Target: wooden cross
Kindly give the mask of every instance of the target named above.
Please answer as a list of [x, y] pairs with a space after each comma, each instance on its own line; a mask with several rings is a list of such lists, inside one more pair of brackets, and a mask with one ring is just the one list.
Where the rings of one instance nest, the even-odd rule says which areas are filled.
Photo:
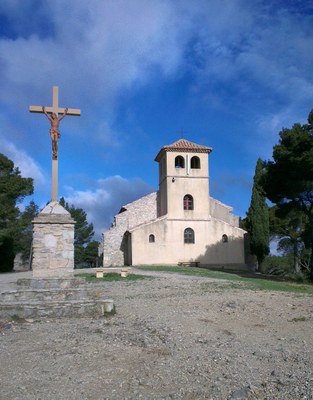
[[[30, 106], [29, 109], [30, 112], [38, 113], [42, 113], [55, 114], [57, 118], [59, 114], [64, 114], [66, 110], [66, 115], [76, 116], [80, 116], [80, 109], [74, 109], [59, 107], [58, 98], [58, 87], [53, 85], [52, 107], [34, 106]], [[58, 159], [56, 154], [56, 157], [52, 157], [52, 201], [58, 201]], [[56, 136], [56, 141], [58, 139]], [[51, 129], [50, 132], [51, 135]]]

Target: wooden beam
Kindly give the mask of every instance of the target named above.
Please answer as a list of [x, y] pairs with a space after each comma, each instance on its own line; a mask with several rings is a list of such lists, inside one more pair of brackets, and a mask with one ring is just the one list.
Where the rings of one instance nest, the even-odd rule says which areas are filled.
[[[80, 116], [81, 114], [81, 110], [79, 109], [75, 109], [69, 108], [67, 114], [68, 115], [76, 116]], [[43, 113], [42, 106], [30, 106], [29, 109], [30, 112], [35, 113]], [[51, 114], [54, 112], [55, 112], [53, 107], [45, 107], [46, 112]], [[58, 109], [58, 113], [64, 114], [66, 108], [61, 107], [59, 108]]]

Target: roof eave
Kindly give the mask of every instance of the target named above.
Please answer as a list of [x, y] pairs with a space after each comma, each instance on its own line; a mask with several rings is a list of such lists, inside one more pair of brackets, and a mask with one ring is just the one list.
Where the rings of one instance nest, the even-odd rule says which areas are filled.
[[181, 152], [188, 153], [205, 153], [209, 154], [212, 152], [213, 148], [209, 147], [197, 148], [185, 148], [187, 147], [182, 148], [176, 147], [176, 148], [168, 146], [164, 146], [159, 152], [155, 158], [154, 161], [159, 162], [163, 155], [163, 153], [170, 152], [178, 152], [183, 153]]

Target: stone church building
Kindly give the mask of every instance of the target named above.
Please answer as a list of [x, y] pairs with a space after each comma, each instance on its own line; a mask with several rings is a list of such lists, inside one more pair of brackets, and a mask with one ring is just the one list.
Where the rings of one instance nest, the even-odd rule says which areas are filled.
[[209, 196], [209, 167], [208, 156], [211, 152], [212, 148], [190, 142], [183, 138], [174, 143], [163, 147], [156, 156], [155, 160], [159, 165], [159, 190], [123, 206], [115, 217], [111, 228], [104, 232], [102, 246], [104, 267], [128, 265], [174, 265], [193, 262], [203, 266], [243, 266], [245, 262], [244, 237], [246, 232], [239, 227], [239, 217], [232, 214], [232, 208], [216, 200]]

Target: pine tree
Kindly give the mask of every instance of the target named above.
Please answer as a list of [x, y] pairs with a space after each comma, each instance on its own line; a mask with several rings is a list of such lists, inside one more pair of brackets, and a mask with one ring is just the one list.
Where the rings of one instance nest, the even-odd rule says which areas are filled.
[[250, 247], [251, 251], [257, 258], [259, 266], [260, 267], [263, 260], [269, 253], [269, 213], [265, 195], [260, 182], [264, 172], [264, 164], [262, 160], [258, 159], [256, 166], [252, 191], [251, 203], [247, 215], [247, 228], [250, 235]]
[[27, 196], [33, 194], [33, 179], [22, 177], [18, 168], [14, 167], [14, 163], [3, 154], [0, 153], [0, 272], [6, 272], [12, 270], [15, 255], [17, 250], [16, 245], [17, 239], [21, 231], [19, 224], [20, 211], [16, 204], [21, 201]]
[[60, 200], [60, 204], [70, 213], [72, 218], [75, 220], [74, 243], [74, 256], [75, 266], [79, 264], [84, 262], [84, 255], [86, 246], [91, 240], [94, 235], [93, 223], [89, 224], [87, 220], [87, 215], [85, 211], [81, 208], [77, 208], [73, 205], [68, 204], [63, 197]]
[[280, 138], [278, 144], [273, 147], [273, 161], [270, 161], [265, 164], [265, 172], [262, 186], [267, 198], [281, 209], [294, 209], [305, 215], [307, 219], [306, 226], [307, 237], [306, 242], [306, 247], [310, 252], [310, 261], [309, 265], [310, 273], [310, 278], [313, 282], [313, 109], [308, 116], [308, 124], [302, 125], [298, 123], [294, 124], [291, 129], [283, 128], [279, 134]]
[[32, 244], [33, 234], [33, 229], [32, 222], [39, 212], [39, 206], [32, 200], [25, 208], [25, 209], [21, 214], [19, 220], [20, 231], [20, 235], [16, 239], [16, 247], [18, 251], [22, 254], [22, 259], [24, 262], [29, 258]]

